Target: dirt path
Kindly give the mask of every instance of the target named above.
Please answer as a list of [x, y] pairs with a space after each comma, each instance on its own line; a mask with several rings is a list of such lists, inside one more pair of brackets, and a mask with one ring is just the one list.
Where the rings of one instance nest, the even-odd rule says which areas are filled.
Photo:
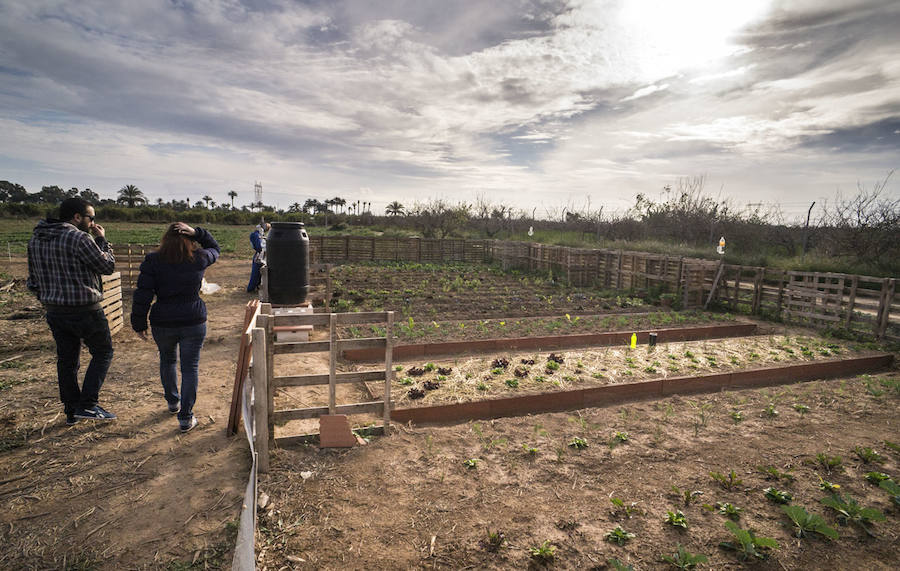
[[[200, 385], [195, 413], [201, 425], [186, 436], [179, 433], [177, 420], [167, 412], [159, 380], [155, 344], [141, 341], [127, 326], [114, 337], [115, 357], [101, 395], [101, 404], [118, 415], [118, 420], [104, 425], [84, 421], [67, 428], [58, 398], [52, 338], [42, 317], [9, 320], [10, 315], [27, 316], [36, 302], [27, 292], [0, 309], [0, 361], [12, 357], [0, 369], [0, 381], [4, 386], [0, 408], [0, 497], [7, 508], [0, 515], [0, 568], [58, 568], [75, 564], [94, 569], [134, 569], [167, 567], [175, 563], [230, 567], [233, 536], [249, 471], [249, 456], [243, 434], [228, 438], [225, 433], [244, 304], [251, 296], [244, 291], [248, 262], [223, 258], [207, 272], [207, 279], [224, 289], [206, 298], [209, 311], [208, 334], [200, 365]], [[24, 263], [14, 263], [7, 272], [16, 278], [25, 278]], [[81, 360], [84, 367], [89, 357], [85, 352]]]

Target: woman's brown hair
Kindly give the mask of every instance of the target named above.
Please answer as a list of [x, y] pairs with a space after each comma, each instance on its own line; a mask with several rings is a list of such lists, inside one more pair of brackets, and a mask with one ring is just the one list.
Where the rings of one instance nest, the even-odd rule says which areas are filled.
[[194, 259], [194, 242], [187, 236], [180, 232], [174, 223], [169, 225], [161, 240], [160, 245], [157, 251], [161, 260], [166, 263], [179, 263], [192, 262]]

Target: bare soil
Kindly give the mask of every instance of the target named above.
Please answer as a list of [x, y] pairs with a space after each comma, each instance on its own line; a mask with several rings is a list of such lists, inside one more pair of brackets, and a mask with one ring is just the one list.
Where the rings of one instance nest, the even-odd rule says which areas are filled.
[[[101, 405], [119, 415], [116, 421], [105, 423], [82, 422], [66, 428], [56, 381], [55, 346], [36, 299], [24, 288], [25, 261], [15, 261], [2, 270], [17, 281], [0, 299], [0, 362], [0, 384], [3, 388], [0, 409], [0, 492], [5, 508], [0, 515], [0, 569], [55, 568], [138, 569], [186, 566], [221, 568], [230, 567], [234, 530], [251, 465], [244, 434], [228, 438], [225, 434], [244, 307], [250, 296], [245, 290], [249, 262], [224, 259], [207, 270], [206, 279], [224, 288], [206, 299], [209, 311], [208, 334], [200, 363], [200, 383], [195, 413], [201, 424], [189, 434], [180, 434], [177, 420], [168, 413], [159, 380], [157, 351], [152, 341], [144, 343], [127, 326], [113, 337], [115, 356], [101, 395]], [[90, 356], [86, 350], [82, 356], [82, 374]], [[126, 316], [131, 303], [126, 297]]]
[[[564, 569], [601, 568], [613, 557], [638, 569], [665, 568], [660, 556], [675, 553], [677, 544], [709, 557], [708, 569], [742, 567], [734, 553], [719, 549], [718, 542], [733, 539], [724, 525], [725, 517], [702, 507], [728, 501], [743, 509], [738, 524], [779, 543], [759, 569], [893, 569], [900, 554], [898, 510], [884, 491], [863, 479], [873, 469], [900, 479], [898, 444], [898, 372], [892, 371], [873, 376], [636, 403], [628, 405], [436, 427], [394, 426], [389, 433], [351, 450], [322, 450], [310, 445], [273, 450], [271, 473], [261, 476], [260, 488], [272, 499], [260, 514], [259, 569], [541, 568], [529, 551], [545, 542], [556, 551], [548, 567]], [[18, 281], [0, 296], [0, 362], [0, 431], [0, 495], [6, 508], [0, 515], [0, 568], [169, 569], [231, 567], [234, 528], [249, 470], [249, 456], [243, 435], [224, 436], [244, 308], [251, 296], [244, 291], [249, 265], [245, 259], [222, 259], [207, 272], [207, 279], [224, 289], [206, 298], [210, 315], [208, 339], [201, 358], [201, 384], [196, 412], [202, 425], [184, 436], [166, 409], [159, 384], [155, 346], [140, 341], [127, 327], [114, 337], [116, 356], [101, 396], [102, 404], [120, 416], [115, 423], [66, 426], [57, 394], [53, 342], [36, 302]], [[795, 504], [822, 516], [841, 533], [838, 541], [792, 537], [787, 516], [762, 493], [769, 486], [792, 492]], [[872, 538], [855, 525], [839, 526], [832, 511], [821, 504], [820, 475], [866, 506], [883, 511], [887, 520], [872, 524]], [[278, 395], [279, 402], [312, 407], [324, 398], [314, 392]], [[0, 289], [25, 276], [24, 261], [4, 266]], [[636, 536], [621, 547], [603, 538], [617, 524]], [[667, 510], [684, 512], [689, 526], [682, 531], [663, 522]], [[874, 447], [884, 462], [866, 464], [853, 452], [856, 447]], [[743, 481], [728, 490], [715, 482], [709, 472], [731, 473]], [[338, 400], [364, 400], [365, 387], [343, 386]], [[828, 471], [816, 461], [817, 454], [842, 457], [841, 465]], [[757, 467], [772, 466], [796, 479], [769, 480]], [[487, 549], [488, 532], [502, 531], [506, 540], [496, 552]], [[721, 364], [731, 359], [724, 344], [706, 342]], [[304, 369], [323, 364], [306, 356], [294, 364]], [[666, 359], [635, 362], [637, 375], [657, 360], [666, 368]], [[703, 491], [687, 506], [682, 492]], [[569, 447], [575, 437], [584, 438], [587, 449]], [[623, 355], [616, 355], [618, 373], [628, 368]], [[629, 517], [611, 498], [634, 507]], [[615, 433], [628, 433], [627, 442], [614, 442]], [[780, 414], [764, 413], [769, 404]], [[711, 363], [699, 352], [703, 368]]]

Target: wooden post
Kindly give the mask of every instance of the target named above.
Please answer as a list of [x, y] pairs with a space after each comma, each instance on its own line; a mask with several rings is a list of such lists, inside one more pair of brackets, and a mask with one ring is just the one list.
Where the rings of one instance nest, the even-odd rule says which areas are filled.
[[849, 293], [849, 297], [845, 322], [845, 327], [850, 328], [853, 317], [859, 279], [859, 275], [852, 275], [851, 288]]
[[619, 250], [618, 254], [617, 267], [617, 276], [616, 289], [621, 291], [623, 282], [622, 272], [623, 260], [623, 251]]
[[884, 278], [880, 304], [878, 314], [879, 318], [876, 322], [876, 331], [875, 329], [876, 338], [881, 339], [885, 334], [889, 321], [891, 307], [895, 291], [895, 287], [896, 279], [892, 278]]
[[385, 435], [390, 423], [390, 402], [391, 388], [393, 369], [392, 362], [393, 340], [394, 312], [389, 310], [387, 313], [386, 336], [385, 363], [385, 374], [383, 422], [385, 431]]
[[733, 294], [732, 310], [736, 312], [738, 307], [740, 291], [740, 287], [743, 268], [740, 264], [737, 268], [737, 273], [735, 277], [734, 291]]
[[[273, 380], [274, 376], [274, 333], [273, 329], [274, 321], [271, 303], [262, 303], [260, 306], [260, 314], [257, 318], [257, 327], [263, 328], [266, 333], [266, 354], [265, 352], [267, 377], [266, 391], [265, 395], [267, 404], [267, 411], [274, 412], [274, 400], [275, 388]], [[274, 423], [270, 422], [268, 425], [268, 439], [269, 447], [274, 446]]]
[[331, 313], [329, 322], [330, 332], [329, 381], [329, 394], [328, 407], [330, 415], [334, 415], [336, 408], [336, 362], [337, 358], [336, 329], [336, 314]]
[[781, 315], [783, 310], [783, 297], [785, 285], [785, 282], [787, 278], [787, 271], [782, 269], [782, 274], [779, 280], [779, 286], [776, 311], [778, 315]]
[[267, 396], [268, 372], [266, 368], [266, 333], [264, 328], [254, 327], [251, 332], [253, 363], [251, 370], [251, 374], [254, 390], [254, 427], [253, 425], [255, 447], [258, 458], [257, 470], [261, 473], [267, 473], [269, 469], [269, 457]]
[[756, 267], [756, 275], [754, 281], [753, 300], [751, 308], [751, 314], [755, 315], [760, 313], [761, 309], [761, 302], [765, 272], [765, 267]]
[[[708, 307], [716, 292], [718, 283], [722, 276], [725, 270], [725, 266], [724, 261], [721, 261], [718, 268], [712, 283], [709, 295], [704, 306], [704, 309]], [[701, 287], [701, 296], [702, 294], [702, 285]]]
[[682, 292], [682, 282], [684, 275], [684, 257], [679, 257], [679, 263], [675, 285], [674, 291], [677, 297]]

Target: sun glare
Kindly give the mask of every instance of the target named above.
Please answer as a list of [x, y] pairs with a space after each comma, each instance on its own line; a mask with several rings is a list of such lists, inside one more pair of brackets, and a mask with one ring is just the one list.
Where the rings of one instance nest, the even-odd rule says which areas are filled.
[[767, 0], [747, 0], [740, 2], [724, 2], [720, 0], [691, 0], [683, 1], [661, 0], [629, 0], [624, 2], [618, 15], [619, 23], [626, 35], [629, 48], [644, 72], [651, 77], [665, 77], [685, 70], [705, 67], [743, 49], [735, 40], [735, 34], [765, 14], [771, 2]]

